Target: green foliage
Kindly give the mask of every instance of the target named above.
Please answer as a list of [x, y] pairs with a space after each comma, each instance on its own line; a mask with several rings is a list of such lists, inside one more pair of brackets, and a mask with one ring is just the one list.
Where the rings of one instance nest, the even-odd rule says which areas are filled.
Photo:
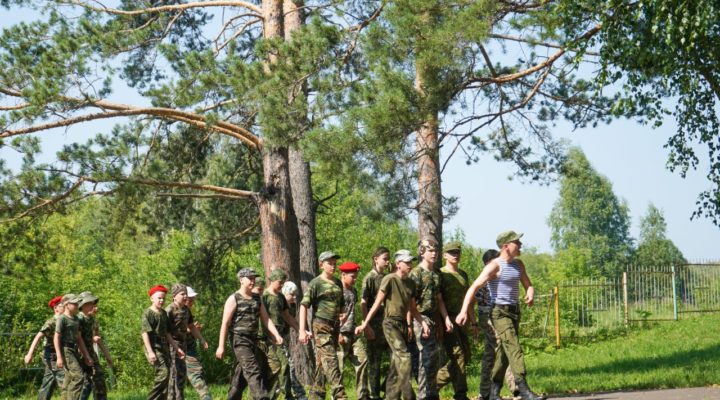
[[666, 238], [666, 223], [662, 211], [658, 209], [652, 204], [650, 204], [646, 214], [641, 220], [641, 228], [639, 244], [637, 249], [634, 254], [634, 263], [639, 266], [656, 267], [666, 267], [686, 263], [687, 261], [681, 252], [670, 239]]
[[569, 151], [560, 182], [560, 196], [554, 206], [548, 221], [552, 231], [551, 242], [556, 252], [567, 251], [562, 257], [580, 256], [587, 259], [587, 263], [581, 265], [583, 259], [576, 259], [564, 269], [574, 275], [596, 271], [593, 275], [597, 274], [610, 277], [620, 270], [628, 259], [632, 246], [632, 240], [629, 234], [629, 213], [626, 203], [616, 197], [612, 190], [612, 185], [607, 179], [596, 172], [580, 149], [574, 148]]

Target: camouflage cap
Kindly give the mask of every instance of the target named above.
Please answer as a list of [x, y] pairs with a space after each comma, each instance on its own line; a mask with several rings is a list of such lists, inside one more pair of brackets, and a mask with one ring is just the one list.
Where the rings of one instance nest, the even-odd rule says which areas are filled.
[[336, 259], [340, 258], [340, 256], [332, 251], [325, 251], [320, 254], [318, 258], [319, 262], [323, 262], [327, 260], [335, 258]]
[[426, 239], [420, 240], [418, 243], [418, 253], [421, 254], [428, 250], [433, 249], [437, 250], [438, 246], [438, 243], [432, 238], [428, 238]]
[[258, 276], [255, 279], [255, 288], [264, 287], [266, 283], [265, 280], [265, 278]]
[[90, 292], [86, 291], [87, 292], [83, 292], [78, 296], [82, 299], [81, 300], [79, 304], [79, 308], [89, 303], [96, 303], [98, 302], [98, 298]]
[[410, 251], [405, 249], [403, 249], [397, 251], [394, 256], [395, 258], [395, 262], [408, 262], [412, 261], [416, 259], [416, 257], [412, 255]]
[[279, 268], [275, 268], [271, 273], [268, 278], [269, 282], [282, 281], [287, 280], [287, 273], [283, 270]]
[[245, 277], [246, 278], [254, 278], [258, 276], [258, 275], [253, 269], [249, 268], [245, 267], [247, 268], [242, 268], [238, 271], [237, 275], [238, 279]]
[[514, 231], [510, 230], [509, 231], [505, 231], [499, 234], [496, 239], [496, 243], [498, 247], [499, 248], [500, 248], [505, 244], [509, 243], [513, 241], [518, 240], [523, 236], [523, 232], [519, 234]]
[[446, 243], [443, 247], [443, 251], [447, 253], [447, 252], [456, 251], [458, 252], [462, 251], [462, 246], [460, 242], [454, 241], [452, 242]]
[[71, 293], [63, 296], [62, 303], [65, 304], [69, 304], [67, 303], [74, 304], [79, 304], [82, 300], [83, 299], [79, 296]]

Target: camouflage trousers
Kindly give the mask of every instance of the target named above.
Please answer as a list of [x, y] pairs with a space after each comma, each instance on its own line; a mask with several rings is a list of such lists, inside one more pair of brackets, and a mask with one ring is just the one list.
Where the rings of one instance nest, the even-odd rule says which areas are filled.
[[292, 391], [292, 396], [287, 391], [285, 394], [285, 398], [288, 400], [296, 399], [301, 400], [307, 400], [305, 389], [301, 382], [299, 380], [295, 371], [296, 371], [297, 365], [289, 351], [289, 347], [285, 347], [288, 352], [288, 374], [290, 382], [290, 386]]
[[187, 375], [187, 371], [185, 362], [172, 347], [170, 350], [170, 357], [171, 363], [169, 372], [168, 389], [168, 400], [184, 400], [184, 388]]
[[82, 393], [84, 377], [83, 367], [80, 361], [79, 350], [67, 346], [63, 347], [64, 361], [64, 375], [61, 400], [79, 400]]
[[337, 356], [338, 346], [338, 330], [335, 326], [321, 320], [316, 317], [313, 322], [312, 326], [313, 330], [316, 355], [316, 369], [310, 398], [314, 400], [317, 399], [324, 399], [326, 394], [326, 383], [331, 384], [332, 396], [333, 400], [343, 400], [347, 399], [342, 380], [342, 376]]
[[411, 357], [408, 348], [408, 329], [407, 324], [403, 321], [386, 318], [383, 322], [383, 330], [385, 338], [392, 352], [391, 361], [386, 380], [385, 399], [390, 400], [397, 400], [401, 398], [404, 400], [415, 400], [415, 394], [412, 388], [410, 376], [412, 367], [411, 364]]
[[509, 366], [516, 379], [524, 378], [526, 374], [523, 351], [518, 339], [519, 324], [520, 316], [519, 307], [515, 310], [506, 309], [496, 305], [493, 308], [491, 315], [492, 322], [498, 341], [498, 347], [496, 351], [495, 363], [492, 374], [492, 380], [498, 384], [501, 384]]
[[166, 346], [159, 348], [155, 348], [154, 351], [157, 359], [153, 366], [154, 372], [153, 386], [148, 396], [147, 400], [163, 400], [167, 399], [170, 364], [171, 365], [169, 350]]
[[439, 390], [448, 384], [452, 384], [454, 391], [453, 399], [463, 400], [468, 398], [467, 395], [468, 389], [466, 375], [466, 368], [471, 359], [471, 344], [467, 328], [455, 325], [452, 332], [444, 332], [443, 341], [444, 354], [447, 361], [443, 363], [443, 366], [438, 373], [437, 378], [437, 385]]
[[185, 359], [187, 378], [198, 394], [200, 400], [212, 400], [211, 394], [203, 375], [203, 368], [198, 356], [197, 352], [193, 350], [189, 350], [186, 354]]
[[63, 385], [64, 371], [63, 369], [58, 369], [56, 363], [56, 357], [54, 353], [47, 348], [44, 351], [43, 363], [45, 368], [38, 394], [38, 400], [49, 400], [51, 399], [56, 387], [61, 389]]
[[107, 400], [107, 388], [105, 378], [105, 373], [100, 363], [99, 358], [95, 352], [90, 348], [90, 354], [94, 364], [92, 367], [87, 366], [83, 366], [84, 370], [84, 382], [81, 396], [81, 400], [87, 400], [92, 392], [94, 400]]
[[419, 366], [417, 382], [418, 384], [418, 399], [439, 399], [437, 383], [437, 375], [439, 368], [439, 351], [436, 333], [436, 326], [432, 318], [424, 315], [422, 317], [430, 328], [430, 335], [426, 338], [422, 338], [422, 325], [414, 320], [414, 327], [415, 341], [417, 345], [419, 358]]
[[[498, 344], [497, 337], [490, 317], [490, 313], [478, 310], [478, 321], [480, 329], [483, 334], [484, 348], [481, 361], [480, 394], [485, 398], [489, 398], [490, 394], [492, 377], [492, 371], [495, 363], [496, 351]], [[514, 377], [511, 369], [507, 369], [505, 375], [505, 380], [510, 391], [514, 393], [516, 389]]]
[[244, 389], [249, 387], [250, 395], [254, 400], [269, 400], [270, 398], [266, 384], [264, 375], [267, 370], [267, 361], [261, 351], [257, 351], [257, 338], [252, 336], [242, 335], [234, 335], [233, 340], [233, 349], [236, 359], [235, 367], [230, 389], [228, 395], [228, 400], [241, 400]]
[[356, 393], [358, 400], [365, 400], [370, 398], [367, 369], [368, 362], [367, 351], [367, 343], [363, 335], [357, 339], [353, 333], [348, 332], [344, 333], [340, 333], [344, 339], [344, 343], [339, 346], [338, 357], [339, 365], [342, 372], [345, 360], [349, 360], [353, 367], [355, 372]]
[[382, 359], [389, 354], [389, 348], [384, 335], [381, 324], [371, 326], [375, 335], [373, 340], [364, 339], [366, 344], [367, 358], [367, 370], [369, 395], [371, 399], [376, 400], [381, 399], [381, 391], [382, 385], [381, 380], [381, 376], [387, 376], [387, 372], [381, 373]]

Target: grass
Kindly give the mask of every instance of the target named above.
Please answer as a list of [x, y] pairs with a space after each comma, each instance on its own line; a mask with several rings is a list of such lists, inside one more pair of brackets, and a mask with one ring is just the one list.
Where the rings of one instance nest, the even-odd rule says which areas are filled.
[[[585, 345], [573, 345], [557, 350], [551, 348], [546, 351], [529, 350], [526, 354], [528, 380], [534, 391], [554, 394], [581, 393], [622, 390], [697, 387], [720, 384], [720, 369], [717, 364], [720, 359], [720, 337], [717, 333], [717, 328], [720, 324], [720, 314], [708, 314], [674, 322], [657, 323], [648, 328], [632, 330], [624, 336]], [[109, 400], [142, 400], [146, 398], [148, 387], [143, 389], [115, 390], [109, 393]], [[471, 398], [477, 395], [479, 384], [479, 359], [476, 355], [469, 369], [468, 383]], [[227, 394], [228, 385], [213, 385], [211, 389], [215, 399], [223, 399]], [[193, 400], [199, 398], [189, 386], [186, 390], [186, 399]], [[452, 399], [452, 389], [446, 389], [441, 393], [444, 399]], [[345, 390], [350, 398], [355, 399], [354, 388], [348, 385]], [[34, 391], [19, 399], [33, 399], [37, 396]], [[345, 378], [353, 378], [348, 368]], [[0, 399], [11, 399], [3, 396], [0, 392]]]

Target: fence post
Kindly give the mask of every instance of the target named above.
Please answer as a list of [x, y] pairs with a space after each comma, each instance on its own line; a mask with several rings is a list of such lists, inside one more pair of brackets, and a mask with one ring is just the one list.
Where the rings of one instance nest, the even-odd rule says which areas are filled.
[[671, 269], [672, 273], [672, 280], [673, 298], [674, 320], [677, 321], [678, 319], [678, 302], [677, 295], [676, 274], [676, 266], [672, 265]]
[[622, 277], [623, 292], [624, 314], [624, 324], [628, 326], [629, 320], [628, 299], [627, 276], [627, 271], [624, 271]]
[[559, 299], [559, 293], [558, 286], [554, 286], [553, 293], [555, 300], [555, 328], [556, 344], [556, 348], [560, 348], [561, 344], [560, 333], [560, 322]]

